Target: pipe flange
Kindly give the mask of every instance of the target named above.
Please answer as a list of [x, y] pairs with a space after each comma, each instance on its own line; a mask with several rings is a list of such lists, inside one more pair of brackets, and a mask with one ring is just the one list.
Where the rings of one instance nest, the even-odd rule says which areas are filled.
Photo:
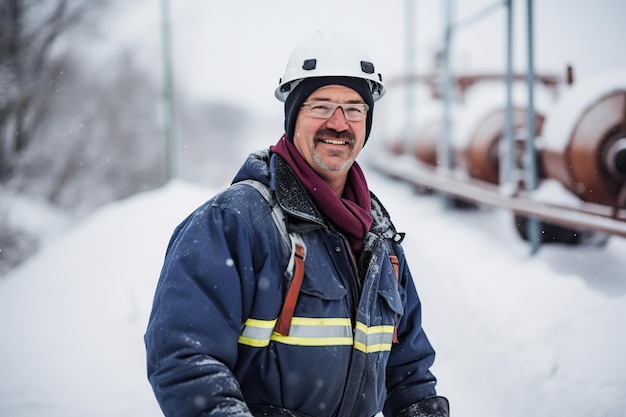
[[609, 172], [617, 179], [622, 181], [626, 181], [626, 138], [620, 138], [609, 147], [606, 156], [606, 161]]

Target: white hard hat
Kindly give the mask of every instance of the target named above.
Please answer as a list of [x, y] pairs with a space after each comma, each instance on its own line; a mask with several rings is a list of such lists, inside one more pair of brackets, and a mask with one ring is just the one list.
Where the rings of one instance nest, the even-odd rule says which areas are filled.
[[288, 61], [286, 69], [275, 91], [276, 98], [283, 102], [301, 80], [312, 77], [325, 77], [332, 76], [351, 77], [364, 79], [369, 84], [374, 102], [382, 97], [386, 90], [380, 73], [376, 73], [374, 65], [368, 53], [362, 45], [351, 35], [332, 28], [328, 28], [315, 32], [296, 47]]

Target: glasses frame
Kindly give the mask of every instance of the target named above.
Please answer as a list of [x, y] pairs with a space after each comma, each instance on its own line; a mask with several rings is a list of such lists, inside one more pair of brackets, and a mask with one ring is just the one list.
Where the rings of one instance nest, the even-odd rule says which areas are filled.
[[[344, 117], [347, 121], [358, 122], [366, 120], [368, 112], [370, 108], [368, 104], [359, 102], [353, 103], [337, 103], [329, 101], [319, 100], [310, 100], [302, 103], [302, 107], [309, 109], [308, 114], [312, 117], [319, 119], [330, 119], [336, 112], [337, 108], [341, 107], [343, 112]], [[326, 117], [314, 111], [313, 108], [317, 102], [330, 107], [329, 113]], [[363, 107], [362, 117], [360, 113], [359, 116], [356, 120], [348, 110], [358, 106], [358, 107]]]

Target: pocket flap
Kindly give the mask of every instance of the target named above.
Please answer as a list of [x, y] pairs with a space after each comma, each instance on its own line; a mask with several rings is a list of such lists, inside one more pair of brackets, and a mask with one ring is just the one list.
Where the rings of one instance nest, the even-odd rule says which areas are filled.
[[337, 300], [345, 297], [347, 293], [347, 289], [334, 277], [325, 277], [322, 279], [316, 279], [305, 274], [304, 280], [301, 288], [301, 292], [311, 296], [326, 300]]

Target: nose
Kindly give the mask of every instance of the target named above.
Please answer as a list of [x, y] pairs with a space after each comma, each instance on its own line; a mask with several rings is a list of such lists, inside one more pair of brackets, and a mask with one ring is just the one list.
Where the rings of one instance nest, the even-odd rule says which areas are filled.
[[349, 126], [341, 107], [338, 107], [333, 114], [326, 123], [327, 127], [334, 130], [338, 132], [348, 130]]

